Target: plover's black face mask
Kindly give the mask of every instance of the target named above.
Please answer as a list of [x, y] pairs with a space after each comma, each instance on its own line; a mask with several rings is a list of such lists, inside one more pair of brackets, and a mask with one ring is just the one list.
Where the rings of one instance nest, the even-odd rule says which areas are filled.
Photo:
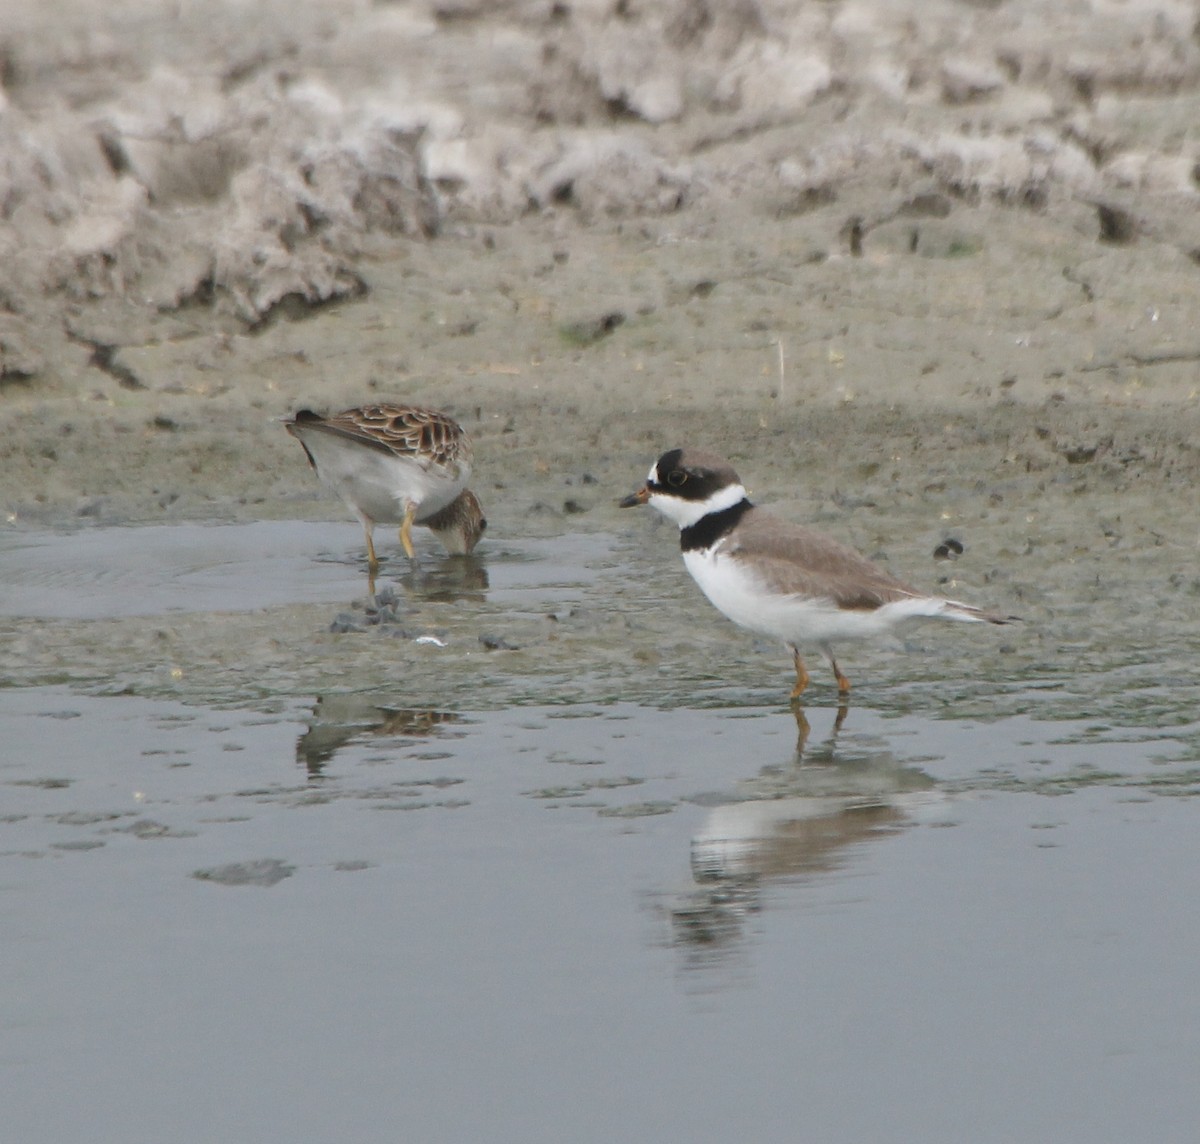
[[724, 465], [715, 467], [690, 459], [681, 448], [663, 454], [651, 470], [647, 483], [650, 494], [674, 497], [689, 501], [707, 501], [716, 493], [732, 484], [739, 484], [735, 471]]
[[735, 471], [719, 457], [693, 450], [675, 449], [663, 454], [651, 469], [644, 487], [619, 502], [625, 507], [649, 503], [683, 529], [689, 527], [710, 513], [721, 511], [745, 499], [745, 491]]

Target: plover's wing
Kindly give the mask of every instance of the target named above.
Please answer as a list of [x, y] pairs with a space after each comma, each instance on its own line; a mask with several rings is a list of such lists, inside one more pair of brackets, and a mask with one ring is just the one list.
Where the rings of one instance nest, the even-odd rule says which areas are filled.
[[781, 595], [829, 600], [839, 608], [850, 610], [873, 610], [893, 602], [918, 599], [924, 596], [851, 548], [827, 536], [757, 509], [753, 509], [744, 516], [723, 552], [749, 561], [756, 576], [765, 588]]
[[837, 608], [849, 611], [873, 611], [895, 604], [888, 612], [897, 619], [907, 616], [926, 616], [1003, 625], [1018, 620], [973, 605], [916, 590], [852, 548], [817, 532], [756, 509], [746, 515], [736, 531], [735, 541], [724, 551], [753, 554], [756, 573], [763, 585], [780, 594], [830, 600]]

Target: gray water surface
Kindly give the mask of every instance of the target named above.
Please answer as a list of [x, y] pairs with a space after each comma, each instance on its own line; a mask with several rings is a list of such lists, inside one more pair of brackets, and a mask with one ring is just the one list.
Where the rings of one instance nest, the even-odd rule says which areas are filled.
[[750, 1131], [756, 1140], [1189, 1140], [1197, 1120], [1200, 915], [1194, 910], [1195, 800], [1196, 783], [1158, 786], [1178, 745], [1108, 740], [1049, 764], [1069, 726], [948, 723], [854, 709], [835, 737], [832, 710], [811, 710], [812, 735], [799, 758], [795, 723], [778, 710], [656, 710], [629, 705], [480, 712], [403, 711], [379, 695], [295, 705], [273, 716], [41, 688], [1, 693], [0, 899], [5, 971], [0, 989], [0, 1091], [14, 1141], [280, 1140], [726, 1140]]
[[[854, 649], [855, 702], [840, 720], [826, 681], [814, 683], [807, 735], [784, 703], [787, 665], [698, 605], [674, 553], [601, 534], [487, 543], [479, 563], [389, 564], [397, 621], [367, 623], [356, 528], [291, 524], [8, 534], [0, 554], [9, 682], [0, 695], [0, 1136], [27, 1144], [228, 1141], [582, 1141], [1061, 1142], [1192, 1141], [1200, 1116], [1199, 914], [1195, 908], [1200, 740], [1190, 668], [1133, 662], [1129, 640], [1112, 635], [1046, 666], [1030, 651], [943, 629], [887, 652]], [[1163, 663], [1186, 664], [1186, 638], [1166, 635]]]

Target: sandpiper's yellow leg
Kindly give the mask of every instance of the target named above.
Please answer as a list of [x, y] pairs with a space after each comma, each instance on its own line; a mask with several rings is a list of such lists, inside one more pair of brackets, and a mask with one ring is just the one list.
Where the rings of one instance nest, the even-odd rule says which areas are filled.
[[804, 692], [810, 680], [809, 674], [797, 648], [792, 648], [796, 677], [796, 683], [791, 693], [791, 699], [798, 699]]
[[373, 543], [372, 532], [370, 528], [364, 526], [365, 535], [368, 555], [368, 564], [370, 572], [373, 574], [378, 570], [379, 565]]
[[415, 505], [408, 504], [399, 532], [399, 538], [406, 554], [410, 560], [415, 558], [415, 553], [411, 538], [411, 530], [415, 513]]

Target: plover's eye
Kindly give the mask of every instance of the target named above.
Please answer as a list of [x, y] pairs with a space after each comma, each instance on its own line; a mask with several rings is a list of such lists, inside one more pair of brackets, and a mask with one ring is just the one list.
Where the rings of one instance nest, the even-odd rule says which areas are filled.
[[687, 472], [677, 469], [671, 471], [667, 476], [667, 484], [676, 488], [683, 486], [686, 482], [688, 477]]

